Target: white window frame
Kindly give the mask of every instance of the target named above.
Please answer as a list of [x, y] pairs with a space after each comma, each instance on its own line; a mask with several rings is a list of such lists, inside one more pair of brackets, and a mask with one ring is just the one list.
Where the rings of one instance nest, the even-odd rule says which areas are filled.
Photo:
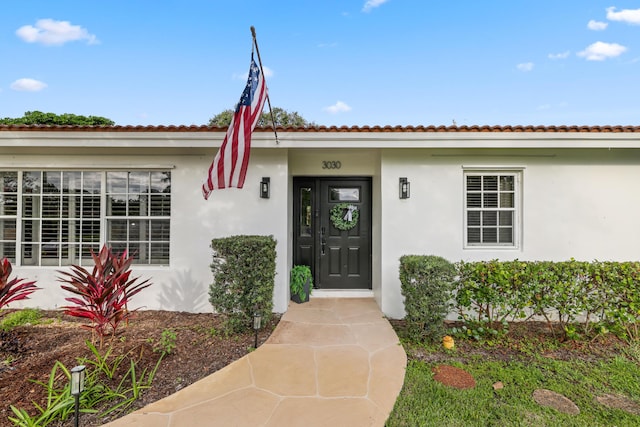
[[[100, 206], [104, 203], [103, 189], [102, 182], [104, 178], [101, 172], [89, 170], [60, 170], [27, 169], [19, 171], [20, 219], [19, 249], [16, 256], [20, 258], [20, 265], [26, 266], [55, 267], [67, 266], [74, 264], [83, 266], [93, 264], [90, 255], [90, 250], [98, 251], [103, 240], [101, 231], [103, 219], [100, 208], [96, 217], [85, 216], [85, 210], [81, 208], [78, 216], [72, 215], [68, 210], [82, 205], [93, 198], [98, 198]], [[39, 185], [38, 192], [24, 192], [24, 173], [34, 173], [39, 175]], [[80, 179], [78, 193], [73, 192], [74, 188], [64, 188], [62, 180], [70, 177], [79, 173]], [[90, 174], [98, 176], [100, 186], [95, 188], [93, 193], [86, 193], [84, 184], [89, 182], [85, 179]], [[59, 181], [55, 191], [45, 191], [43, 179], [45, 174], [49, 174], [51, 178], [58, 177]], [[35, 229], [32, 241], [24, 241], [24, 225], [30, 222]], [[53, 211], [46, 212], [45, 198], [57, 202], [56, 216], [52, 216]], [[84, 229], [83, 224], [93, 223], [98, 226], [95, 234], [96, 238], [90, 240], [91, 233]], [[32, 209], [37, 210], [29, 216], [25, 216], [25, 202], [30, 196], [32, 201]], [[26, 246], [31, 246], [32, 253], [30, 258], [31, 262], [24, 263]], [[46, 247], [56, 256], [46, 256], [45, 251]], [[51, 229], [45, 228], [45, 222], [54, 225]], [[79, 233], [74, 232], [77, 224], [80, 229]], [[44, 240], [47, 230], [49, 233], [48, 240]], [[62, 230], [67, 228], [67, 234], [63, 235]], [[63, 248], [66, 248], [66, 256], [63, 256]], [[63, 215], [65, 206], [67, 210], [67, 215]]]
[[[12, 260], [16, 257], [19, 252], [18, 242], [20, 215], [20, 201], [18, 189], [19, 187], [18, 180], [19, 172], [15, 170], [2, 170], [3, 173], [12, 173], [16, 174], [15, 180], [16, 184], [16, 188], [15, 191], [4, 191], [4, 187], [0, 187], [0, 219], [2, 222], [1, 226], [3, 227], [0, 236], [0, 249], [2, 249], [2, 254], [5, 254], [4, 249], [6, 245], [12, 245], [14, 249]], [[7, 236], [5, 233], [5, 222], [14, 222], [13, 236]], [[16, 202], [15, 212], [12, 214], [7, 213], [11, 211], [10, 205]], [[4, 185], [0, 180], [0, 185]]]
[[[485, 249], [504, 250], [512, 250], [521, 248], [522, 234], [522, 207], [523, 175], [524, 167], [509, 167], [463, 166], [463, 248], [467, 250], [481, 250]], [[514, 176], [514, 193], [513, 208], [508, 208], [495, 207], [487, 208], [468, 208], [468, 198], [469, 193], [467, 187], [467, 176], [498, 176], [498, 182], [500, 176]], [[513, 222], [512, 229], [513, 231], [512, 242], [508, 243], [490, 242], [486, 242], [470, 243], [468, 232], [468, 213], [470, 210], [483, 211], [513, 211]], [[499, 228], [499, 223], [495, 228]]]
[[[152, 175], [170, 171], [144, 170], [126, 171], [109, 171], [105, 173], [105, 182], [107, 187], [104, 193], [105, 199], [105, 213], [104, 217], [105, 235], [105, 240], [109, 246], [120, 247], [127, 250], [129, 254], [136, 256], [135, 265], [168, 265], [170, 257], [170, 235], [164, 240], [154, 240], [152, 223], [158, 224], [168, 222], [170, 231], [171, 215], [154, 215], [152, 211], [153, 206], [152, 197], [159, 195], [152, 192]], [[109, 213], [109, 196], [125, 196], [124, 212], [117, 214]], [[110, 173], [117, 174], [126, 174], [125, 186], [118, 191], [112, 191], [109, 187], [108, 177]], [[131, 190], [132, 182], [137, 180], [130, 175], [147, 175], [147, 191], [139, 192]], [[124, 232], [126, 235], [126, 239], [114, 239], [109, 231], [115, 222], [122, 222], [126, 224]], [[165, 245], [167, 249], [167, 263], [152, 263], [154, 249]], [[138, 212], [133, 214], [131, 204], [133, 200], [138, 200]], [[134, 228], [138, 233], [137, 240], [132, 236]], [[141, 255], [146, 261], [141, 261], [137, 254]], [[171, 196], [168, 209], [171, 210]], [[147, 225], [143, 228], [139, 226], [143, 223]]]
[[[57, 262], [43, 263], [41, 247], [45, 244], [42, 240], [42, 211], [35, 217], [24, 218], [24, 211], [25, 195], [31, 194], [24, 192], [23, 185], [24, 172], [38, 172], [42, 178], [42, 172], [55, 173], [70, 172], [99, 173], [101, 182], [99, 195], [100, 199], [100, 213], [98, 218], [99, 224], [99, 242], [90, 243], [98, 249], [108, 242], [107, 228], [110, 217], [106, 215], [107, 195], [107, 172], [119, 171], [126, 172], [139, 172], [151, 174], [155, 172], [166, 172], [171, 174], [173, 167], [146, 167], [121, 169], [85, 168], [73, 168], [41, 167], [35, 167], [2, 169], [3, 172], [10, 172], [17, 173], [17, 195], [18, 205], [16, 215], [1, 215], [2, 219], [15, 219], [16, 223], [15, 241], [8, 242], [5, 238], [4, 243], [15, 243], [15, 257], [12, 261], [14, 265], [29, 268], [65, 267], [73, 264], [86, 266], [89, 261], [78, 253], [76, 259], [70, 261], [66, 257], [62, 257], [62, 252], [58, 250]], [[140, 263], [136, 256], [133, 264], [144, 266], [162, 267], [170, 265], [171, 214], [172, 192], [168, 190], [169, 200], [168, 208], [163, 209], [162, 215], [135, 216], [135, 218], [150, 221], [160, 220], [168, 223], [168, 237], [161, 242], [168, 245], [166, 259], [159, 263], [152, 263], [151, 253], [147, 253], [147, 260]], [[23, 223], [33, 218], [39, 225], [37, 239], [34, 235], [33, 243], [24, 241], [23, 230]], [[34, 262], [23, 264], [24, 248], [26, 244], [31, 244], [38, 248]], [[67, 236], [59, 236], [56, 243], [59, 248], [63, 245], [75, 244], [80, 242], [67, 242]], [[71, 224], [83, 218], [68, 218], [60, 216], [55, 220]], [[37, 199], [41, 201], [37, 208], [40, 209], [43, 195], [41, 188]], [[154, 242], [149, 241], [147, 247], [151, 248]], [[132, 243], [141, 243], [126, 241], [127, 248]], [[129, 218], [129, 216], [122, 216], [118, 219]], [[131, 255], [135, 256], [135, 251], [130, 251]], [[52, 261], [57, 258], [47, 258]], [[147, 194], [151, 195], [151, 189]], [[89, 265], [94, 264], [90, 260]], [[4, 256], [4, 252], [0, 255]]]

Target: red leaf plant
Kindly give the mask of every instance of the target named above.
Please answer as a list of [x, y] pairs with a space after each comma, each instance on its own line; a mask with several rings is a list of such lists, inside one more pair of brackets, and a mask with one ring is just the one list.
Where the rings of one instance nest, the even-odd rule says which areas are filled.
[[136, 284], [137, 278], [130, 279], [131, 270], [129, 269], [133, 261], [133, 257], [129, 257], [126, 250], [120, 255], [115, 254], [105, 244], [97, 255], [92, 250], [91, 254], [94, 261], [94, 266], [91, 273], [84, 268], [76, 265], [71, 265], [71, 272], [58, 270], [61, 275], [57, 280], [64, 283], [62, 288], [76, 295], [64, 299], [74, 305], [61, 307], [66, 314], [91, 320], [92, 324], [81, 326], [96, 333], [102, 343], [104, 338], [109, 332], [114, 335], [119, 324], [124, 320], [129, 320], [137, 309], [130, 311], [127, 306], [132, 297], [151, 284], [148, 279]]
[[28, 299], [29, 295], [40, 288], [35, 286], [35, 281], [23, 282], [24, 279], [14, 278], [9, 280], [12, 270], [11, 262], [5, 256], [0, 263], [0, 309], [12, 302], [25, 299]]

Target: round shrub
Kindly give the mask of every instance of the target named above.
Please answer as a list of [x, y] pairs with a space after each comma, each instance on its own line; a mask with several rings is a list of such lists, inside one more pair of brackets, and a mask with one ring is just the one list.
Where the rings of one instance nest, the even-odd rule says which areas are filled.
[[427, 340], [435, 341], [441, 338], [444, 328], [444, 320], [451, 308], [451, 299], [456, 271], [453, 264], [441, 257], [431, 255], [427, 256], [407, 255], [400, 258], [400, 270], [401, 292], [405, 299], [405, 319], [409, 338], [422, 341]]

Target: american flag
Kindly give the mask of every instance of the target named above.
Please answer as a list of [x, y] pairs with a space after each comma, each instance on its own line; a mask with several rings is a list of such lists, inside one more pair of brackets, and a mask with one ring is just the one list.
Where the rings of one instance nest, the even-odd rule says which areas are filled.
[[209, 169], [207, 178], [202, 186], [203, 195], [206, 200], [214, 189], [223, 189], [229, 187], [243, 188], [250, 156], [251, 136], [261, 114], [267, 95], [267, 89], [264, 77], [254, 60], [252, 52], [251, 62], [247, 84], [239, 101], [223, 142]]

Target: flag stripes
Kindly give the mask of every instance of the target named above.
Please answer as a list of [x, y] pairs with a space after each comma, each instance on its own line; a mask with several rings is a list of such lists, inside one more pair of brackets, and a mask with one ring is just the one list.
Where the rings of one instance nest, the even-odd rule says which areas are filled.
[[259, 119], [267, 97], [267, 89], [265, 80], [258, 66], [254, 61], [252, 52], [251, 62], [247, 84], [238, 104], [222, 144], [212, 163], [209, 168], [207, 178], [202, 186], [203, 197], [207, 200], [213, 190], [232, 187], [243, 188], [249, 163], [252, 133]]

